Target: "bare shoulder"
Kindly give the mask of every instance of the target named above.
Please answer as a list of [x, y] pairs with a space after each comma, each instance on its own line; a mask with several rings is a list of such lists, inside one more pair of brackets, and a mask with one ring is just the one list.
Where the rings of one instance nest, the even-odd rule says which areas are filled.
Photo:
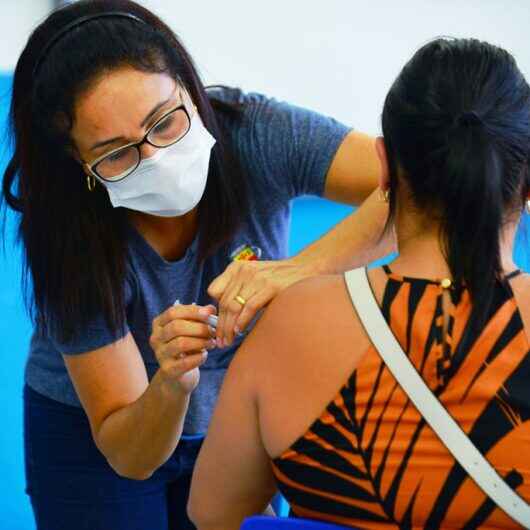
[[312, 327], [317, 326], [335, 313], [342, 304], [349, 302], [343, 276], [338, 274], [311, 278], [298, 282], [281, 293], [273, 300], [264, 316], [263, 325], [278, 328], [278, 324], [292, 336], [292, 331], [297, 331], [308, 324]]
[[278, 295], [265, 312], [255, 328], [241, 347], [229, 369], [229, 378], [238, 388], [239, 392], [257, 404], [261, 436], [266, 451], [273, 458], [279, 455], [302, 434], [321, 413], [349, 378], [370, 345], [352, 306], [343, 276], [324, 276], [299, 282]]
[[336, 313], [343, 309], [348, 301], [343, 276], [322, 276], [301, 281], [286, 289], [277, 296], [266, 309], [254, 329], [245, 342], [242, 355], [253, 357], [257, 355], [255, 352], [257, 347], [268, 349], [273, 356], [276, 351], [280, 339], [285, 347], [302, 346], [310, 340], [309, 336], [321, 329], [326, 329], [330, 331], [327, 325]]
[[250, 378], [252, 387], [268, 394], [276, 388], [296, 388], [297, 384], [304, 385], [318, 384], [324, 376], [331, 382], [335, 376], [339, 378], [351, 367], [353, 343], [360, 350], [366, 350], [368, 343], [351, 303], [342, 275], [316, 277], [299, 282], [279, 294], [269, 306], [237, 354], [235, 364], [243, 377]]

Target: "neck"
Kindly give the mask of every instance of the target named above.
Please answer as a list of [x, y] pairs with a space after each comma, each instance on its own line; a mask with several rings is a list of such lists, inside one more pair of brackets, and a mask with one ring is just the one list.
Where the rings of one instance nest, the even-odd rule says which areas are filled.
[[430, 222], [416, 214], [406, 213], [397, 211], [395, 227], [399, 254], [391, 268], [401, 274], [415, 277], [436, 278], [445, 278], [451, 276], [449, 268], [442, 251], [439, 235], [439, 225], [431, 220]]
[[159, 217], [133, 211], [129, 211], [129, 219], [133, 225], [150, 245], [157, 251], [160, 256], [169, 261], [173, 261], [177, 260], [183, 256], [197, 234], [198, 226], [198, 209], [196, 208], [187, 214], [177, 217]]
[[[402, 209], [396, 215], [396, 232], [398, 244], [399, 254], [392, 266], [395, 272], [411, 276], [430, 278], [451, 278], [451, 273], [443, 253], [440, 241], [440, 224], [432, 217], [414, 212], [412, 208]], [[500, 235], [500, 254], [502, 270], [507, 274], [517, 268], [513, 261], [513, 247], [517, 222], [508, 222], [503, 228]]]

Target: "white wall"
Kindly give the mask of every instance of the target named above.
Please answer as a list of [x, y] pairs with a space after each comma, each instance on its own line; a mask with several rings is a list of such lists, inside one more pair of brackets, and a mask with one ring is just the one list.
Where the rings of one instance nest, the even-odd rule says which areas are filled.
[[48, 13], [53, 4], [52, 0], [0, 0], [0, 71], [5, 72], [9, 72], [13, 70], [16, 64], [18, 58], [31, 32]]
[[382, 0], [369, 2], [354, 0], [225, 0], [221, 1], [187, 0], [141, 0], [142, 4], [158, 13], [170, 24], [190, 50], [206, 81], [238, 85], [247, 90], [259, 91], [328, 113], [362, 130], [373, 133], [379, 132], [379, 116], [385, 94], [400, 68], [420, 45], [437, 35], [473, 36], [501, 45], [515, 54], [523, 71], [530, 77], [530, 0], [401, 0]]
[[[160, 14], [175, 30], [196, 60], [205, 81], [237, 85], [245, 89], [258, 91], [330, 114], [362, 130], [373, 133], [379, 132], [379, 116], [386, 91], [401, 67], [421, 44], [438, 35], [475, 36], [501, 45], [515, 54], [523, 71], [530, 77], [530, 0], [401, 0], [383, 0], [371, 2], [352, 0], [222, 0], [139, 0], [142, 4]], [[30, 32], [56, 2], [49, 0], [0, 0], [0, 70], [12, 70]]]

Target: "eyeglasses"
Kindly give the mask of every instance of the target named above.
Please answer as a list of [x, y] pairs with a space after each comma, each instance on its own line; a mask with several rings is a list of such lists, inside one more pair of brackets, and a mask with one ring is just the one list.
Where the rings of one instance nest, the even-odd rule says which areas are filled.
[[123, 146], [109, 152], [89, 164], [85, 162], [85, 166], [92, 175], [104, 181], [111, 182], [121, 181], [133, 173], [138, 167], [141, 161], [140, 147], [145, 143], [157, 148], [165, 148], [175, 144], [184, 138], [190, 129], [193, 106], [189, 97], [183, 90], [179, 90], [183, 103], [179, 106], [164, 115], [152, 125], [140, 141]]

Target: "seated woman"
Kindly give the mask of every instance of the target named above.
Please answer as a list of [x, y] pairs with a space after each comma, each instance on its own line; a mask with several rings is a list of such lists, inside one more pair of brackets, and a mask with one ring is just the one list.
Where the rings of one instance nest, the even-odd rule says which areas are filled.
[[[439, 39], [422, 47], [405, 66], [386, 97], [382, 118], [384, 138], [379, 140], [378, 149], [384, 169], [381, 185], [382, 200], [389, 200], [389, 226], [395, 226], [400, 254], [391, 266], [369, 271], [368, 278], [385, 319], [416, 369], [465, 433], [511, 487], [530, 501], [530, 344], [530, 277], [518, 271], [512, 260], [514, 234], [530, 190], [528, 160], [530, 141], [530, 89], [510, 53], [480, 41]], [[246, 516], [261, 512], [278, 487], [291, 505], [293, 515], [362, 528], [511, 528], [519, 526], [483, 494], [412, 405], [367, 336], [355, 312], [343, 276], [331, 276], [298, 283], [275, 300], [232, 362], [209, 433], [195, 469], [189, 511], [199, 530], [236, 529]]]

